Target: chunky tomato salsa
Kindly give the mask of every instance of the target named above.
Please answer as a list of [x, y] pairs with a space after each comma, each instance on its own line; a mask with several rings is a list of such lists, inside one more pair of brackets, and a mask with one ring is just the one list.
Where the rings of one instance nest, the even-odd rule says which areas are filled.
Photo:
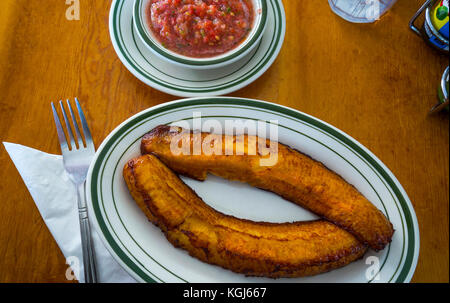
[[161, 44], [168, 49], [180, 54], [191, 57], [203, 58], [216, 56], [228, 52], [236, 47], [245, 40], [253, 25], [254, 19], [254, 10], [252, 0], [151, 0], [147, 9], [148, 25]]

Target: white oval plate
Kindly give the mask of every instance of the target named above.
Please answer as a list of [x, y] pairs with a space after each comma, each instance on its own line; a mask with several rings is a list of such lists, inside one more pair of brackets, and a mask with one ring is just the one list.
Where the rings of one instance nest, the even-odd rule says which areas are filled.
[[248, 85], [260, 77], [272, 64], [280, 52], [285, 37], [286, 23], [284, 8], [281, 0], [267, 0], [268, 8], [267, 25], [260, 42], [253, 51], [242, 59], [228, 66], [216, 69], [206, 70], [194, 70], [165, 61], [150, 51], [143, 43], [136, 32], [132, 19], [133, 5], [134, 0], [114, 0], [111, 5], [109, 25], [112, 43], [118, 56], [127, 69], [135, 76], [149, 86], [169, 94], [185, 97], [192, 97], [222, 95], [231, 93]]
[[[121, 265], [138, 281], [154, 282], [374, 282], [410, 282], [416, 266], [419, 252], [419, 231], [415, 212], [407, 195], [392, 173], [368, 150], [352, 138], [335, 128], [317, 119], [297, 111], [271, 103], [247, 99], [218, 97], [187, 99], [163, 104], [146, 110], [130, 118], [115, 129], [102, 143], [90, 168], [87, 180], [87, 197], [90, 216], [105, 245]], [[279, 141], [311, 156], [339, 174], [352, 184], [387, 216], [396, 230], [391, 244], [380, 252], [368, 251], [364, 258], [340, 269], [312, 277], [276, 280], [263, 278], [247, 277], [200, 261], [189, 256], [185, 251], [175, 248], [167, 241], [162, 232], [148, 221], [131, 197], [122, 176], [122, 168], [129, 159], [140, 155], [140, 140], [143, 135], [158, 125], [183, 120], [192, 121], [194, 112], [201, 112], [203, 122], [213, 118], [223, 122], [228, 119], [237, 120], [249, 119], [266, 121], [277, 120]], [[219, 211], [242, 218], [259, 221], [275, 222], [302, 221], [316, 218], [313, 214], [273, 194], [243, 184], [212, 177], [203, 183], [182, 177], [184, 181], [196, 191], [206, 202]]]

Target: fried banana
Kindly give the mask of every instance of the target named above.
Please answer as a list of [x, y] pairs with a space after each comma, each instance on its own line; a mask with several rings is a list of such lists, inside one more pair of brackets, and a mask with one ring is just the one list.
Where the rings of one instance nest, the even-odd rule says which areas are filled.
[[[278, 157], [275, 165], [262, 167], [261, 162], [267, 155], [260, 150], [273, 143], [266, 139], [266, 146], [256, 144], [258, 137], [245, 135], [237, 136], [212, 135], [208, 133], [200, 133], [196, 136], [191, 132], [178, 127], [158, 126], [142, 138], [141, 145], [142, 154], [154, 154], [171, 169], [177, 173], [189, 176], [198, 180], [205, 180], [208, 173], [228, 179], [244, 182], [256, 187], [276, 193], [286, 199], [307, 209], [353, 234], [360, 241], [377, 251], [382, 249], [391, 241], [394, 231], [392, 224], [382, 213], [355, 188], [334, 172], [328, 169], [324, 165], [301, 153], [282, 144], [277, 143], [277, 148], [271, 151]], [[173, 148], [178, 146], [174, 142], [179, 145], [186, 142], [188, 153], [174, 153]], [[216, 143], [220, 145], [219, 149], [205, 153], [203, 147], [215, 146]], [[194, 153], [194, 146], [198, 146], [199, 140], [202, 147], [201, 152]], [[231, 144], [226, 143], [231, 138]]]
[[309, 276], [329, 271], [346, 265], [362, 257], [367, 250], [367, 246], [361, 243], [350, 233], [325, 220], [280, 224], [249, 221], [222, 214], [205, 204], [200, 197], [175, 174], [153, 155], [145, 155], [127, 162], [123, 170], [123, 175], [132, 196], [149, 220], [161, 229], [170, 243], [189, 252], [190, 255], [202, 261], [250, 276], [268, 277], [272, 278]]

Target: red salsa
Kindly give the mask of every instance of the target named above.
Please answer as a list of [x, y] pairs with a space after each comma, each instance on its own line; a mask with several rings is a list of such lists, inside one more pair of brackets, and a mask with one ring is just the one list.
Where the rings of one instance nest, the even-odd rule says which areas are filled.
[[252, 0], [151, 0], [147, 9], [148, 25], [161, 44], [168, 49], [180, 54], [191, 57], [203, 58], [216, 56], [227, 52], [235, 48], [245, 40], [253, 25], [254, 19], [254, 10]]

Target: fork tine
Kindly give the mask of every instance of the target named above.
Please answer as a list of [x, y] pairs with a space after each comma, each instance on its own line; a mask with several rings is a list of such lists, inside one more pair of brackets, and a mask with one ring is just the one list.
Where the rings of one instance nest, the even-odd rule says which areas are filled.
[[82, 137], [79, 129], [78, 124], [75, 118], [74, 113], [71, 106], [69, 99], [67, 99], [67, 106], [68, 106], [71, 118], [74, 128], [76, 134], [76, 138], [75, 139], [78, 143], [79, 148], [83, 147], [84, 146]]
[[55, 122], [58, 137], [62, 153], [68, 151], [68, 147], [65, 135], [59, 118], [58, 114], [54, 105], [52, 101], [51, 104], [51, 105]]
[[75, 98], [75, 102], [78, 110], [79, 116], [81, 123], [82, 128], [85, 138], [86, 143], [86, 147], [93, 147], [93, 142], [92, 138], [87, 122], [80, 104], [77, 98]]
[[72, 131], [72, 129], [67, 116], [63, 105], [62, 100], [59, 103], [60, 105], [64, 120], [66, 125], [68, 136], [69, 142], [70, 140], [71, 150], [77, 149]]

